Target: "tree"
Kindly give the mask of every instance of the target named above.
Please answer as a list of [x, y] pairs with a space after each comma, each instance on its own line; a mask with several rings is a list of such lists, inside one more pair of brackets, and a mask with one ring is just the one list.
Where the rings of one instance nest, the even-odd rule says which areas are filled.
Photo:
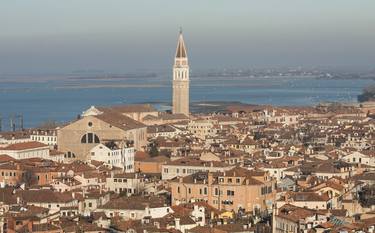
[[261, 133], [262, 132], [256, 131], [254, 135], [254, 139], [255, 141], [259, 140], [265, 136]]
[[375, 85], [374, 85], [364, 88], [363, 93], [359, 95], [358, 96], [358, 101], [361, 102], [370, 101], [375, 99]]
[[37, 178], [34, 172], [33, 171], [28, 169], [29, 170], [27, 170], [22, 174], [21, 183], [25, 183], [26, 186], [30, 186], [37, 183]]
[[150, 144], [149, 153], [151, 157], [155, 157], [159, 155], [159, 151], [157, 147], [156, 143], [152, 143]]

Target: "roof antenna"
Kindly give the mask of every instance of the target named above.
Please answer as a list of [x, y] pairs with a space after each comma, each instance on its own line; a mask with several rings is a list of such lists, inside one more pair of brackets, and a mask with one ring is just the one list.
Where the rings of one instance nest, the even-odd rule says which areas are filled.
[[179, 32], [181, 35], [183, 31], [181, 25], [179, 28]]

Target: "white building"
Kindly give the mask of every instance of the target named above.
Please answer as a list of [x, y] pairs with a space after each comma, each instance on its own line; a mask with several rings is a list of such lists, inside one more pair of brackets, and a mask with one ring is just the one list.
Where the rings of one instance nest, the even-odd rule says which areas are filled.
[[57, 145], [57, 131], [55, 130], [33, 130], [30, 136], [30, 138], [31, 140], [43, 143], [47, 145], [53, 146]]
[[162, 218], [168, 214], [173, 212], [172, 208], [163, 201], [158, 197], [154, 196], [147, 197], [139, 196], [132, 196], [130, 197], [121, 197], [117, 199], [113, 199], [102, 206], [98, 207], [97, 211], [104, 212], [107, 217], [112, 217], [117, 216], [125, 220], [138, 220], [142, 219], [146, 217], [155, 218]]
[[276, 179], [278, 182], [285, 177], [284, 171], [290, 167], [283, 166], [279, 166], [275, 165], [276, 166], [269, 165], [271, 166], [266, 166], [261, 168], [261, 170], [267, 171], [270, 175], [272, 177], [276, 178]]
[[28, 142], [18, 143], [7, 145], [3, 146], [5, 147], [0, 147], [0, 154], [5, 154], [10, 156], [16, 159], [24, 159], [37, 158], [50, 159], [50, 153], [49, 146], [39, 142], [32, 141]]
[[356, 163], [375, 167], [375, 152], [373, 151], [367, 151], [357, 152], [357, 151], [343, 157], [342, 160], [347, 162], [350, 163]]
[[212, 137], [216, 135], [217, 133], [217, 129], [214, 127], [217, 122], [216, 120], [204, 119], [196, 119], [198, 120], [193, 120], [188, 123], [188, 129], [190, 133], [197, 137], [201, 139], [206, 139], [206, 137], [210, 136]]
[[118, 146], [117, 145], [113, 143], [114, 144], [108, 145], [100, 144], [94, 147], [90, 150], [90, 159], [103, 162], [111, 166], [112, 166], [124, 169], [125, 172], [129, 173], [134, 172], [134, 147]]
[[0, 132], [0, 145], [3, 144], [11, 144], [27, 142], [33, 141], [30, 139], [30, 135], [29, 131], [17, 131], [15, 132]]
[[162, 165], [162, 179], [167, 180], [172, 179], [176, 177], [183, 177], [199, 172], [213, 172], [226, 171], [231, 169], [235, 167], [234, 165], [229, 165], [223, 162], [217, 161], [204, 161], [197, 158], [190, 158], [186, 157], [188, 158], [184, 158], [168, 162], [167, 164]]
[[285, 110], [277, 109], [279, 110], [273, 109], [266, 109], [261, 113], [263, 113], [261, 119], [262, 117], [264, 121], [270, 123], [278, 123], [286, 125], [293, 125], [298, 123], [300, 118], [300, 115]]
[[153, 126], [148, 126], [147, 131], [147, 137], [150, 138], [164, 137], [173, 138], [179, 135], [183, 134], [187, 134], [187, 130], [185, 130], [175, 127], [171, 125], [151, 125]]
[[143, 191], [145, 187], [144, 177], [136, 173], [123, 173], [119, 174], [112, 174], [111, 177], [107, 177], [106, 180], [106, 184], [107, 190], [112, 191], [116, 193], [124, 193], [128, 196], [132, 195], [133, 194], [137, 194]]

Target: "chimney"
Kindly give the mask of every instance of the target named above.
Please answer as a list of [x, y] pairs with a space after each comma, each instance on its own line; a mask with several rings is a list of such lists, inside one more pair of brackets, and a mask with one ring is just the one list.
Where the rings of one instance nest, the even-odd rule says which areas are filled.
[[210, 171], [208, 174], [208, 183], [209, 185], [213, 183], [213, 175]]
[[146, 216], [149, 216], [149, 206], [147, 205], [146, 204], [145, 209]]
[[288, 192], [286, 192], [285, 195], [285, 202], [288, 203], [289, 203], [290, 199], [289, 201], [290, 197]]
[[72, 198], [75, 199], [75, 194], [76, 193], [72, 192]]
[[180, 218], [175, 218], [175, 229], [179, 230], [180, 228]]

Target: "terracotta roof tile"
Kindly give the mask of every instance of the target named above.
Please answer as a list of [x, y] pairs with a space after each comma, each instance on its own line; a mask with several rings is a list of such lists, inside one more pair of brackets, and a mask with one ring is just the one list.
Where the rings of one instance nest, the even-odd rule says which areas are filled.
[[24, 150], [38, 148], [44, 147], [48, 147], [48, 145], [39, 142], [33, 141], [29, 142], [26, 142], [11, 144], [3, 148], [0, 148], [0, 150], [13, 150], [11, 151], [18, 150]]

